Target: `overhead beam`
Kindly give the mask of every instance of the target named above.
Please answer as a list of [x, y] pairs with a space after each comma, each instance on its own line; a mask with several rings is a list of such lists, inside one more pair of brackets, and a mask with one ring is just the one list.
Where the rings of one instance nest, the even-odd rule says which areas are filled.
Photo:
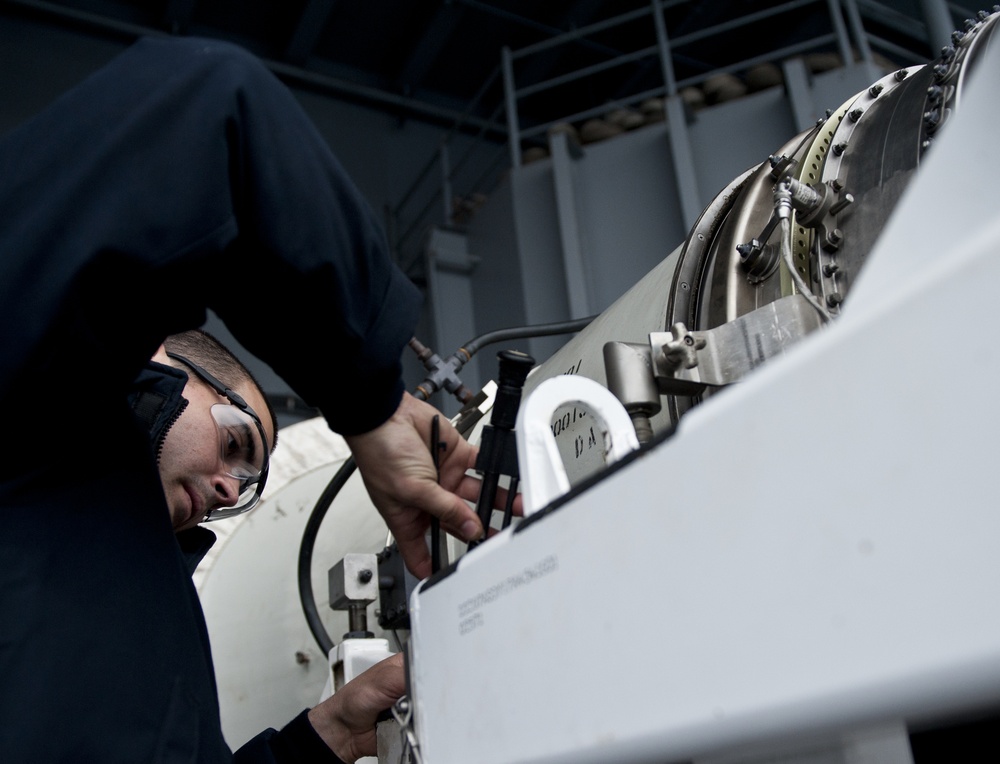
[[422, 34], [418, 35], [418, 41], [401, 67], [395, 83], [399, 86], [409, 86], [411, 93], [418, 87], [454, 32], [465, 10], [450, 0], [444, 0], [438, 7]]
[[189, 27], [192, 19], [197, 0], [169, 0], [164, 13], [164, 21], [166, 29], [172, 34], [176, 35], [183, 34]]
[[[565, 45], [551, 50], [548, 55], [531, 57], [523, 64], [521, 74], [519, 79], [524, 82], [531, 83], [543, 81], [549, 77], [553, 71], [557, 71], [560, 64], [568, 53], [569, 45]], [[603, 0], [582, 0], [573, 5], [556, 24], [557, 34], [563, 33], [589, 21], [603, 5]], [[611, 57], [620, 56], [620, 52], [609, 49], [601, 50]]]
[[298, 65], [304, 64], [312, 53], [336, 5], [336, 0], [309, 0], [301, 15], [295, 30], [284, 52], [284, 59], [291, 64]]
[[[460, 123], [469, 127], [482, 129], [492, 138], [503, 138], [506, 130], [492, 122], [413, 98], [407, 98], [372, 87], [368, 87], [345, 79], [325, 75], [283, 62], [260, 59], [274, 74], [290, 85], [309, 86], [329, 96], [358, 99], [377, 108], [390, 109], [395, 113], [400, 111], [421, 118], [452, 124]], [[64, 24], [67, 28], [113, 35], [127, 42], [142, 37], [169, 37], [164, 30], [122, 21], [98, 14], [74, 10], [46, 0], [3, 0], [3, 4], [20, 7], [42, 13], [54, 22]]]

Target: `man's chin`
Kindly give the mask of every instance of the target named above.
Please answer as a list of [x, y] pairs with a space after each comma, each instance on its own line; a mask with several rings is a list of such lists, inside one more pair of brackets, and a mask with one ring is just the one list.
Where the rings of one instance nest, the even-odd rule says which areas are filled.
[[171, 523], [175, 532], [185, 530], [198, 524], [194, 516], [194, 509], [192, 500], [183, 486], [177, 486], [173, 496], [166, 495]]

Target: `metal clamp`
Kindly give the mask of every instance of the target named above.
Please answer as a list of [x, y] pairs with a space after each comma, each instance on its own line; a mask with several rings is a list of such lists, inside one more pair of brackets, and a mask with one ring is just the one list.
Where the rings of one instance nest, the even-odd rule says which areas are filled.
[[567, 403], [580, 402], [603, 423], [603, 432], [607, 463], [613, 463], [640, 446], [630, 417], [623, 405], [609, 390], [595, 381], [585, 377], [567, 375], [548, 379], [538, 385], [520, 408], [515, 429], [517, 438], [517, 451], [522, 484], [523, 515], [527, 517], [570, 490], [570, 483], [551, 428], [552, 417], [558, 408]]
[[402, 695], [392, 707], [392, 715], [399, 725], [402, 742], [401, 764], [423, 764], [419, 750], [419, 745], [413, 723], [413, 709], [408, 697]]

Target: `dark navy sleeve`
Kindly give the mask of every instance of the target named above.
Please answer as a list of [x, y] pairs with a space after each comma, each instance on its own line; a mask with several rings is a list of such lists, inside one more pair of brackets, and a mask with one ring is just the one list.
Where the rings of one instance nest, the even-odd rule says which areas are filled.
[[[400, 357], [418, 317], [419, 292], [392, 262], [378, 221], [291, 94], [256, 58], [232, 44], [188, 38], [142, 39], [0, 142], [0, 398], [8, 447], [0, 467], [0, 677], [0, 748], [4, 762], [97, 761], [108, 764], [160, 761], [228, 764], [233, 756], [223, 736], [207, 628], [185, 559], [172, 530], [147, 430], [140, 425], [126, 398], [136, 377], [167, 334], [201, 326], [211, 308], [245, 347], [266, 362], [343, 434], [367, 431], [392, 414], [402, 393]], [[264, 733], [254, 746], [267, 762], [310, 749], [319, 756], [316, 734], [297, 720], [281, 731]]]
[[253, 738], [234, 753], [233, 764], [292, 764], [298, 762], [305, 764], [345, 764], [326, 745], [310, 724], [305, 710], [279, 731], [268, 729]]
[[380, 222], [292, 94], [260, 61], [237, 45], [195, 38], [142, 39], [0, 142], [0, 245], [6, 272], [0, 283], [0, 315], [5, 326], [0, 354], [0, 400], [11, 400], [28, 391], [59, 394], [59, 383], [80, 363], [105, 370], [109, 379], [129, 383], [166, 334], [200, 326], [211, 308], [241, 344], [272, 367], [306, 401], [321, 410], [333, 429], [346, 435], [367, 431], [388, 418], [402, 396], [401, 356], [419, 316], [420, 293], [392, 261]]

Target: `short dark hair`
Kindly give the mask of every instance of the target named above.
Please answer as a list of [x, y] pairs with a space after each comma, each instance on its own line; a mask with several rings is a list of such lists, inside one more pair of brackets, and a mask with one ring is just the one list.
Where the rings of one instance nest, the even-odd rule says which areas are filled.
[[[195, 329], [168, 336], [163, 343], [167, 352], [176, 354], [187, 358], [210, 373], [227, 386], [235, 390], [239, 386], [247, 382], [259, 391], [266, 404], [267, 413], [271, 420], [274, 431], [274, 440], [271, 451], [276, 447], [278, 438], [278, 421], [270, 401], [251, 371], [227, 348], [213, 335], [201, 329]], [[188, 371], [182, 363], [171, 360], [171, 364]]]

